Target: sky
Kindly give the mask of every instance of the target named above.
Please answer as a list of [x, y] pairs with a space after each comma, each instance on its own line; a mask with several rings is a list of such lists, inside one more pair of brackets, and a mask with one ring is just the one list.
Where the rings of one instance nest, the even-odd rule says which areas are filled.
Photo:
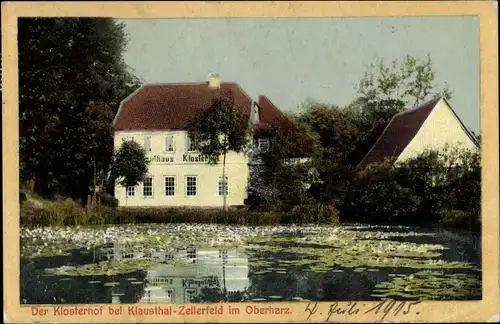
[[124, 57], [125, 61], [145, 83], [205, 82], [209, 73], [219, 73], [223, 81], [236, 81], [253, 100], [264, 94], [282, 111], [292, 111], [308, 99], [341, 107], [350, 103], [356, 96], [356, 86], [363, 77], [367, 65], [382, 59], [387, 62], [400, 58], [407, 54], [423, 59], [430, 53], [436, 78], [435, 83], [441, 87], [446, 84], [454, 91], [450, 104], [467, 127], [476, 133], [480, 132], [479, 109], [480, 78], [479, 35], [478, 18], [473, 16], [437, 17], [361, 18], [297, 18], [175, 19], [124, 19], [129, 40]]

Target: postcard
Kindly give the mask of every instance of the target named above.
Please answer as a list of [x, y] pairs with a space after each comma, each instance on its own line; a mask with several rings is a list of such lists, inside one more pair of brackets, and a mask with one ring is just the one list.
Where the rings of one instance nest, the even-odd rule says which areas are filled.
[[498, 322], [500, 314], [499, 248], [498, 23], [496, 2], [437, 1], [413, 2], [206, 2], [8, 2], [2, 4], [3, 181], [4, 320], [11, 323], [145, 323], [431, 322]]

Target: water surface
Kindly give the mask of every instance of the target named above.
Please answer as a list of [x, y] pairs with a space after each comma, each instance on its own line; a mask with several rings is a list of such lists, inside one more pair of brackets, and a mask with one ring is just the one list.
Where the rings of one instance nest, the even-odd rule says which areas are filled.
[[402, 227], [347, 226], [341, 227], [315, 226], [245, 227], [210, 225], [164, 224], [142, 224], [139, 225], [25, 228], [21, 230], [21, 302], [26, 304], [103, 303], [158, 303], [272, 301], [332, 301], [396, 299], [415, 300], [450, 300], [481, 299], [481, 282], [479, 237], [470, 233]]

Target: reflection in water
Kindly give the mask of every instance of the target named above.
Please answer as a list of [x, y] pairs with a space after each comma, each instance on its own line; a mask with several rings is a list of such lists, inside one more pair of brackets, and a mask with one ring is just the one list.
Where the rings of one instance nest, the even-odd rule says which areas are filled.
[[179, 251], [173, 255], [173, 259], [188, 262], [177, 264], [162, 264], [148, 270], [145, 280], [147, 283], [144, 289], [144, 296], [138, 301], [145, 303], [184, 303], [210, 300], [217, 301], [227, 299], [227, 296], [246, 290], [249, 282], [248, 275], [248, 260], [244, 254], [238, 251], [216, 250], [201, 250], [189, 249], [184, 251]]
[[[242, 250], [221, 250], [195, 249], [191, 247], [175, 248], [168, 246], [136, 246], [114, 243], [91, 249], [84, 248], [71, 250], [66, 256], [43, 257], [21, 260], [21, 302], [26, 304], [103, 303], [160, 303], [272, 301], [309, 300], [313, 301], [356, 300], [378, 300], [374, 293], [381, 282], [394, 282], [394, 276], [411, 277], [419, 270], [409, 267], [390, 267], [354, 268], [334, 265], [312, 269], [318, 255], [332, 253], [332, 246], [285, 240], [281, 237], [275, 237], [268, 242], [266, 246], [255, 244]], [[451, 248], [443, 254], [446, 259], [452, 259], [465, 250], [460, 259], [471, 259], [475, 250], [455, 238], [452, 243], [446, 243]], [[96, 273], [89, 269], [70, 274], [49, 275], [43, 271], [49, 268], [80, 269], [84, 266], [102, 264], [111, 268]], [[481, 287], [470, 291], [459, 288], [454, 289], [459, 294], [447, 299], [481, 299]], [[153, 266], [146, 266], [127, 268], [135, 260], [149, 260]], [[416, 236], [405, 240], [425, 239], [425, 242], [434, 242], [428, 237]], [[422, 288], [427, 290], [427, 283], [433, 284], [432, 279], [425, 279], [430, 281], [420, 283]], [[449, 286], [445, 286], [437, 296], [444, 295]], [[451, 275], [456, 275], [458, 270], [449, 269]], [[472, 274], [480, 279], [480, 271]], [[402, 286], [402, 296], [408, 293]], [[462, 274], [473, 270], [461, 269]], [[306, 254], [296, 253], [297, 248]]]
[[[68, 303], [183, 303], [209, 301], [238, 300], [237, 296], [243, 295], [249, 284], [248, 274], [249, 270], [248, 260], [244, 252], [233, 250], [165, 249], [153, 252], [126, 250], [119, 244], [115, 243], [95, 250], [90, 253], [84, 252], [79, 259], [76, 255], [84, 250], [79, 250], [65, 257], [50, 257], [31, 260], [21, 260], [21, 296], [23, 303], [34, 304], [47, 303], [51, 304]], [[43, 269], [71, 265], [79, 266], [104, 261], [123, 261], [135, 259], [152, 259], [160, 262], [157, 266], [123, 275], [105, 276], [56, 276], [43, 274]], [[93, 255], [88, 259], [88, 254]]]

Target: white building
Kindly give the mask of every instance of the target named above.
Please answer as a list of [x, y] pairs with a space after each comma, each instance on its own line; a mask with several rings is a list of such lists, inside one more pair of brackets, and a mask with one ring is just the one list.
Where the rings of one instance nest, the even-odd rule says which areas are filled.
[[[276, 120], [287, 120], [276, 107], [264, 96], [260, 96], [258, 102], [254, 102], [235, 82], [222, 82], [218, 76], [211, 76], [208, 82], [202, 83], [168, 84], [154, 84], [142, 86], [122, 102], [114, 120], [115, 131], [114, 140], [115, 149], [119, 148], [124, 140], [131, 139], [143, 145], [150, 161], [147, 178], [137, 186], [125, 188], [116, 184], [115, 194], [120, 206], [140, 207], [153, 206], [186, 206], [209, 207], [222, 206], [224, 186], [222, 179], [222, 164], [210, 165], [204, 157], [194, 151], [187, 130], [189, 123], [203, 110], [209, 108], [216, 99], [221, 98], [230, 99], [242, 112], [255, 134], [264, 134]], [[229, 152], [226, 160], [227, 206], [242, 206], [247, 196], [247, 187], [249, 175], [249, 154]], [[255, 144], [262, 149], [266, 149], [269, 145], [268, 139], [254, 137]]]
[[468, 130], [448, 103], [443, 97], [439, 96], [428, 101], [421, 105], [397, 114], [390, 121], [377, 141], [361, 162], [360, 165], [367, 165], [373, 163], [381, 162], [386, 159], [391, 158], [396, 159], [396, 162], [402, 162], [417, 156], [427, 150], [442, 150], [445, 146], [456, 147], [460, 147], [470, 150], [478, 150], [478, 142], [474, 135]]

